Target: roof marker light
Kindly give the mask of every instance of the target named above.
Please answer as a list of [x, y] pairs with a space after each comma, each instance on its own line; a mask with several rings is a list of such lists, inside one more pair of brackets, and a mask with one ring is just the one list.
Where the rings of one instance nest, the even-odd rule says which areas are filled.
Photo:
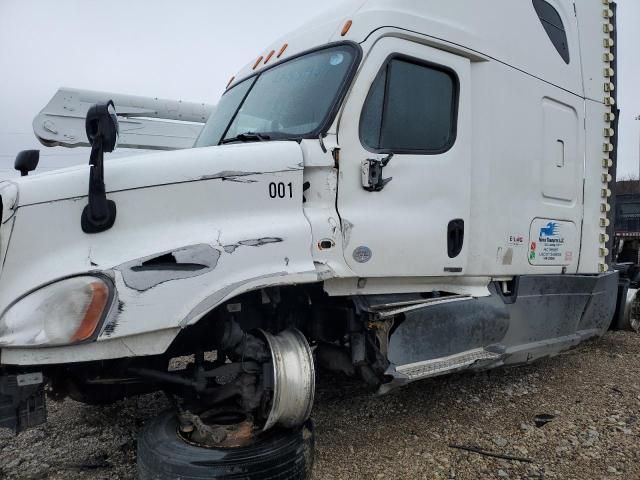
[[267, 56], [264, 61], [264, 64], [267, 64], [272, 57], [275, 53], [275, 50], [272, 50]]
[[264, 57], [262, 56], [260, 56], [256, 61], [253, 67], [253, 70], [255, 70], [261, 62], [262, 61]]
[[229, 81], [226, 87], [228, 89], [231, 84], [232, 84], [235, 79], [235, 76], [232, 76]]
[[348, 20], [344, 25], [341, 32], [341, 36], [343, 36], [344, 37], [349, 31], [353, 23], [352, 20]]
[[276, 57], [279, 58], [280, 58], [288, 47], [288, 45], [286, 42], [281, 48]]

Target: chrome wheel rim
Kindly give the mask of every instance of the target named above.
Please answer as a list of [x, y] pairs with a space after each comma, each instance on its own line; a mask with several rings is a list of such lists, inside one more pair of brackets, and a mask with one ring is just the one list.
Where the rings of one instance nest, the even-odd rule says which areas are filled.
[[310, 416], [315, 393], [315, 372], [312, 351], [304, 335], [299, 330], [291, 328], [275, 336], [265, 331], [261, 331], [270, 348], [273, 363], [274, 393], [268, 418], [263, 429], [266, 431], [276, 425], [291, 428], [302, 425]]

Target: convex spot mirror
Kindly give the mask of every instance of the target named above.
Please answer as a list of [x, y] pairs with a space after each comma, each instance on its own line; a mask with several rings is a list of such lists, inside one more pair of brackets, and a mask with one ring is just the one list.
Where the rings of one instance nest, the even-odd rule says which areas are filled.
[[[95, 104], [89, 109], [86, 118], [86, 132], [88, 140], [92, 146], [99, 146], [105, 152], [112, 152], [115, 148], [117, 143], [119, 132], [118, 120], [113, 102]], [[102, 145], [96, 145], [96, 140], [100, 140]]]
[[39, 150], [25, 150], [18, 153], [15, 160], [14, 167], [16, 170], [21, 172], [21, 176], [27, 176], [29, 172], [35, 170], [39, 162]]

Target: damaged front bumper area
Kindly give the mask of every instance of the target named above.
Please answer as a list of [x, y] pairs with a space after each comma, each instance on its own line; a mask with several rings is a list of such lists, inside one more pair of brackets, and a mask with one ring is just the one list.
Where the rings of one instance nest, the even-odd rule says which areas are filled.
[[7, 428], [19, 433], [25, 430], [45, 423], [47, 418], [45, 393], [44, 389], [45, 381], [42, 373], [38, 372], [15, 374], [5, 373], [0, 367], [0, 428]]

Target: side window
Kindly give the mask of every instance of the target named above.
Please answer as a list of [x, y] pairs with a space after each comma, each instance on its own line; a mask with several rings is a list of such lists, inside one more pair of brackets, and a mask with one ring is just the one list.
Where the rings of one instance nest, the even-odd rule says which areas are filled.
[[367, 149], [410, 153], [437, 154], [448, 150], [453, 144], [456, 136], [458, 83], [454, 74], [448, 70], [402, 58], [393, 58], [383, 68], [373, 83], [363, 109], [360, 125], [360, 136], [363, 144]]
[[565, 27], [557, 10], [551, 4], [544, 0], [533, 0], [533, 5], [542, 24], [551, 41], [566, 64], [570, 64], [570, 55]]

